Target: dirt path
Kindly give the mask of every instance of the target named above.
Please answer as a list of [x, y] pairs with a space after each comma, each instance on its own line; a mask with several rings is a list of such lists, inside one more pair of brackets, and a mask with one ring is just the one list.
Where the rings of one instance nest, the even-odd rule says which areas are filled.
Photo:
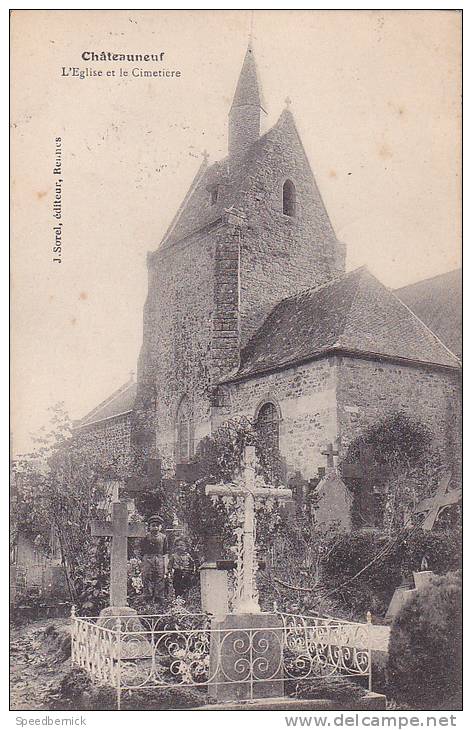
[[49, 625], [65, 626], [69, 619], [45, 619], [17, 628], [13, 628], [11, 632], [10, 659], [10, 710], [32, 710], [49, 709], [47, 704], [50, 692], [56, 689], [62, 678], [70, 670], [70, 660], [64, 660], [58, 646], [49, 641], [45, 641], [44, 632]]

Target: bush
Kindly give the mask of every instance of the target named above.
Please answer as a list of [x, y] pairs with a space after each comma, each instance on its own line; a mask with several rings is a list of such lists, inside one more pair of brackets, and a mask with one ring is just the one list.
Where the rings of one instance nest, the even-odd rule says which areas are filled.
[[367, 610], [371, 610], [374, 614], [381, 615], [386, 611], [394, 591], [406, 576], [412, 577], [412, 572], [420, 570], [422, 559], [427, 557], [428, 569], [440, 574], [459, 569], [461, 561], [461, 537], [459, 532], [454, 530], [437, 532], [412, 529], [405, 532], [404, 536], [386, 556], [377, 561], [357, 579], [344, 587], [343, 584], [365, 567], [376, 555], [392, 541], [392, 537], [379, 530], [372, 530], [347, 534], [338, 540], [326, 561], [323, 575], [327, 586], [340, 586], [339, 596], [346, 605], [353, 607], [358, 614], [363, 614]]
[[399, 613], [393, 624], [390, 639], [387, 672], [390, 693], [395, 699], [409, 703], [416, 709], [438, 709], [445, 706], [452, 697], [457, 694], [461, 684], [462, 663], [461, 656], [461, 611], [462, 593], [459, 573], [449, 573], [445, 576], [435, 578], [432, 585], [420, 591], [409, 600]]
[[[114, 688], [107, 686], [93, 684], [87, 672], [82, 669], [73, 669], [62, 679], [57, 692], [53, 696], [51, 709], [60, 710], [117, 710], [117, 694]], [[196, 707], [212, 703], [205, 690], [201, 691], [190, 687], [168, 686], [160, 687], [138, 688], [134, 690], [123, 691], [121, 701], [121, 710], [166, 710]]]
[[298, 682], [295, 689], [294, 696], [301, 699], [326, 699], [346, 703], [355, 701], [363, 697], [367, 694], [367, 690], [363, 687], [341, 676], [331, 676], [321, 677], [311, 680], [305, 680]]

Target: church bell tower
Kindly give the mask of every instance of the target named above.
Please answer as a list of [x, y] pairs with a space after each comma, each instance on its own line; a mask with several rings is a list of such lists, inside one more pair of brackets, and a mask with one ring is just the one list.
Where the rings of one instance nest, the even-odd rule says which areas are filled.
[[251, 43], [249, 43], [229, 113], [228, 134], [228, 147], [229, 155], [243, 155], [253, 143], [259, 138], [261, 130], [261, 121], [266, 112], [261, 94], [254, 54]]

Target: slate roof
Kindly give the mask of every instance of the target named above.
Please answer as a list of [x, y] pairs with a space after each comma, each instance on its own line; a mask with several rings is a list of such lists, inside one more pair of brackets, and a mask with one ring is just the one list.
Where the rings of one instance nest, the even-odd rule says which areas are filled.
[[416, 315], [363, 266], [320, 287], [306, 290], [283, 300], [275, 306], [262, 325], [241, 352], [241, 363], [237, 374], [228, 380], [237, 379], [269, 370], [288, 366], [297, 362], [314, 358], [332, 351], [340, 351], [427, 363], [456, 368], [460, 366], [458, 359], [452, 354]]
[[450, 350], [460, 358], [462, 357], [462, 270], [458, 269], [453, 271], [430, 278], [396, 290], [395, 294], [439, 337]]
[[133, 408], [137, 390], [137, 382], [129, 381], [119, 388], [110, 396], [85, 416], [74, 424], [74, 428], [80, 428], [130, 412]]
[[259, 82], [257, 68], [252, 47], [249, 45], [247, 49], [243, 64], [237, 84], [232, 104], [232, 107], [249, 105], [258, 106], [264, 109], [264, 103], [261, 92], [261, 86]]

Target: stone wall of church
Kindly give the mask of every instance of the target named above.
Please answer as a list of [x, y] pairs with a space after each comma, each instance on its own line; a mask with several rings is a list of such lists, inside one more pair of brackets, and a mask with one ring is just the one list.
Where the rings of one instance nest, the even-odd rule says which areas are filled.
[[299, 470], [305, 480], [316, 476], [318, 467], [326, 465], [326, 458], [321, 454], [327, 442], [335, 442], [338, 438], [342, 457], [351, 442], [368, 427], [397, 412], [401, 411], [428, 427], [434, 435], [435, 445], [444, 455], [445, 465], [460, 461], [460, 381], [457, 373], [389, 363], [349, 358], [332, 357], [225, 385], [226, 406], [213, 409], [213, 429], [229, 418], [243, 415], [253, 419], [262, 403], [270, 400], [280, 409], [280, 448], [287, 465], [289, 476]]
[[343, 450], [347, 449], [349, 443], [357, 437], [368, 427], [397, 412], [402, 412], [413, 419], [418, 420], [431, 430], [435, 440], [435, 446], [442, 452], [445, 464], [457, 464], [460, 459], [460, 423], [461, 415], [459, 373], [425, 367], [417, 367], [360, 359], [340, 358], [338, 370], [338, 419]]
[[319, 467], [326, 465], [326, 458], [321, 454], [327, 442], [333, 441], [337, 434], [336, 384], [336, 371], [333, 358], [315, 361], [295, 367], [226, 385], [226, 407], [214, 409], [213, 429], [230, 417], [245, 416], [253, 420], [263, 402], [272, 401], [280, 411], [280, 450], [286, 462], [288, 478], [299, 470], [306, 480], [316, 476]]
[[180, 403], [187, 398], [186, 408], [192, 413], [196, 428], [194, 437], [197, 442], [209, 429], [209, 389], [210, 383], [212, 320], [214, 293], [214, 267], [217, 230], [206, 230], [185, 238], [166, 249], [158, 250], [149, 256], [149, 291], [144, 310], [143, 344], [138, 367], [138, 390], [135, 419], [140, 416], [139, 409], [149, 411], [148, 425], [154, 432], [155, 442], [149, 452], [151, 456], [161, 456], [164, 468], [173, 467], [177, 416]]
[[131, 429], [131, 414], [129, 413], [76, 429], [74, 433], [78, 450], [95, 463], [103, 466], [114, 465], [120, 468], [127, 468], [131, 455], [130, 439]]
[[[322, 284], [345, 270], [345, 247], [338, 243], [333, 229], [293, 123], [290, 113], [284, 113], [281, 120], [269, 134], [265, 143], [256, 145], [251, 167], [244, 184], [244, 199], [241, 208], [247, 217], [247, 224], [241, 242], [241, 339], [243, 346], [259, 326], [276, 303], [295, 292]], [[288, 178], [295, 186], [295, 213], [294, 217], [283, 214], [283, 185]]]

